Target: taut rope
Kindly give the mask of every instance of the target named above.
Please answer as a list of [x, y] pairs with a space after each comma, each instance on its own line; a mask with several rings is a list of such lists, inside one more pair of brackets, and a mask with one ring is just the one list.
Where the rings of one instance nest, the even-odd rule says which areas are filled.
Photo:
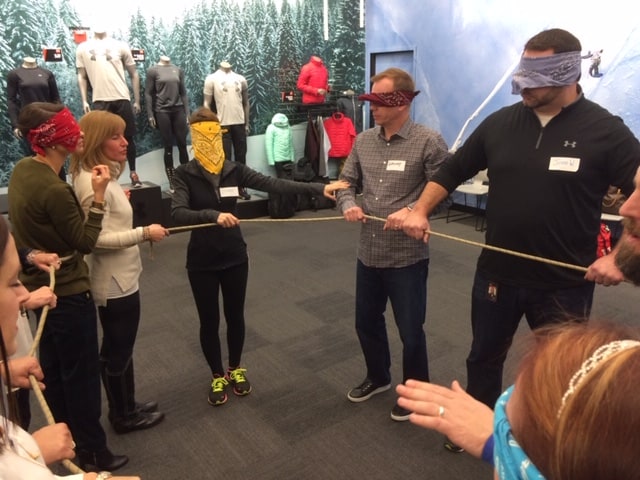
[[[423, 233], [427, 234], [494, 251], [518, 257], [575, 270], [582, 272], [587, 272], [588, 268], [581, 266], [511, 250], [486, 244], [469, 240], [454, 236], [433, 231], [434, 230], [428, 230]], [[334, 216], [330, 217], [308, 218], [296, 218], [278, 219], [264, 218], [246, 219], [240, 221], [244, 223], [250, 222], [254, 223], [259, 222], [300, 222], [321, 221], [344, 220], [343, 216]], [[220, 226], [216, 223], [205, 223], [200, 224], [167, 228], [170, 233], [174, 233], [188, 231], [201, 228]], [[366, 218], [372, 220], [386, 222], [386, 219], [370, 215], [365, 215]]]

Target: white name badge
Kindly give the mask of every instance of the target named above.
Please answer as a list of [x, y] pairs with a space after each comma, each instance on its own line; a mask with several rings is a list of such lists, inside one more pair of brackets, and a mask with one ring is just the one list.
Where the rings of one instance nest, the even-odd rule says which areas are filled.
[[405, 169], [406, 161], [402, 160], [389, 160], [387, 163], [387, 170], [390, 171], [404, 171]]
[[237, 186], [232, 186], [234, 187], [221, 187], [220, 190], [220, 195], [222, 198], [239, 197], [239, 190]]
[[580, 162], [580, 158], [572, 157], [550, 157], [549, 170], [556, 171], [577, 172], [579, 168]]

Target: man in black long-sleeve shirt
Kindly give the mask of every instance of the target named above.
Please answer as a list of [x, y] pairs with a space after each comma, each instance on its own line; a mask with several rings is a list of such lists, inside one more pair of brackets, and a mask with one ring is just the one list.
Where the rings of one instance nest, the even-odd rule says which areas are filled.
[[492, 408], [502, 389], [503, 364], [522, 315], [532, 329], [569, 318], [586, 321], [590, 313], [595, 283], [613, 285], [623, 281], [623, 276], [613, 261], [614, 254], [595, 260], [602, 199], [609, 184], [617, 186], [626, 194], [633, 192], [633, 177], [640, 163], [640, 144], [622, 120], [584, 97], [578, 82], [581, 74], [581, 46], [578, 39], [565, 30], [553, 29], [539, 33], [526, 43], [520, 66], [513, 78], [513, 93], [522, 95], [522, 101], [491, 114], [471, 135], [462, 147], [444, 164], [425, 188], [413, 211], [404, 222], [403, 228], [411, 237], [428, 239], [428, 213], [464, 180], [487, 167], [490, 184], [487, 208], [487, 244], [579, 266], [589, 266], [587, 273], [486, 250], [479, 256], [472, 294], [472, 321], [473, 341], [467, 361], [468, 393]]

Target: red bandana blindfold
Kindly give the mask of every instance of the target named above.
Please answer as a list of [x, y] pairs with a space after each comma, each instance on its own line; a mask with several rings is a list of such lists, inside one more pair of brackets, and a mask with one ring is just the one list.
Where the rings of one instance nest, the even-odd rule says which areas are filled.
[[408, 105], [412, 102], [413, 98], [417, 96], [421, 91], [414, 91], [398, 90], [398, 91], [379, 93], [371, 93], [359, 95], [357, 100], [365, 101], [369, 101], [375, 104], [387, 107], [394, 107]]
[[81, 136], [81, 129], [69, 109], [65, 107], [51, 118], [37, 127], [30, 130], [27, 135], [27, 140], [30, 144], [34, 152], [41, 155], [45, 155], [44, 147], [51, 147], [56, 145], [60, 145], [64, 147], [70, 152], [74, 152]]

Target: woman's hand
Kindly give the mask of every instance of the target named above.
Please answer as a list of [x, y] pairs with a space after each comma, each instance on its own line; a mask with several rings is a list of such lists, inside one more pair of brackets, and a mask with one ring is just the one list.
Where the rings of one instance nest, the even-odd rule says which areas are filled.
[[224, 212], [219, 214], [216, 223], [224, 228], [230, 228], [239, 225], [239, 219], [230, 213]]
[[48, 465], [61, 460], [74, 458], [75, 454], [74, 450], [75, 446], [68, 426], [64, 423], [55, 423], [57, 424], [45, 426], [31, 434], [38, 445], [44, 461]]
[[53, 291], [51, 290], [49, 286], [43, 286], [36, 290], [30, 292], [30, 298], [23, 304], [27, 309], [32, 310], [42, 307], [46, 305], [51, 308], [55, 308], [57, 303], [57, 297]]
[[147, 226], [149, 233], [151, 242], [159, 242], [170, 234], [168, 229], [159, 224], [152, 224]]
[[[32, 375], [37, 379], [40, 390], [44, 390], [45, 386], [42, 382], [44, 375], [40, 365], [38, 359], [32, 356], [25, 356], [9, 360], [8, 363], [11, 379], [11, 386], [27, 389], [32, 388], [28, 377]], [[0, 369], [3, 374], [4, 369]]]
[[91, 180], [92, 188], [94, 192], [94, 201], [100, 203], [104, 202], [104, 196], [105, 192], [110, 180], [110, 176], [109, 167], [105, 165], [97, 165], [92, 168], [92, 175]]
[[50, 272], [50, 267], [53, 266], [55, 270], [59, 269], [62, 263], [59, 257], [56, 253], [48, 253], [39, 251], [31, 256], [31, 260], [34, 266], [46, 272]]
[[332, 200], [336, 200], [335, 191], [345, 189], [350, 187], [349, 183], [343, 180], [339, 180], [326, 185], [323, 192], [324, 196]]
[[411, 411], [410, 421], [418, 426], [437, 431], [445, 435], [455, 444], [463, 448], [469, 453], [477, 458], [481, 457], [484, 445], [493, 432], [493, 411], [487, 406], [466, 393], [457, 381], [453, 381], [451, 388], [414, 380], [407, 380], [404, 385], [400, 384], [395, 388], [399, 396], [397, 404]]

